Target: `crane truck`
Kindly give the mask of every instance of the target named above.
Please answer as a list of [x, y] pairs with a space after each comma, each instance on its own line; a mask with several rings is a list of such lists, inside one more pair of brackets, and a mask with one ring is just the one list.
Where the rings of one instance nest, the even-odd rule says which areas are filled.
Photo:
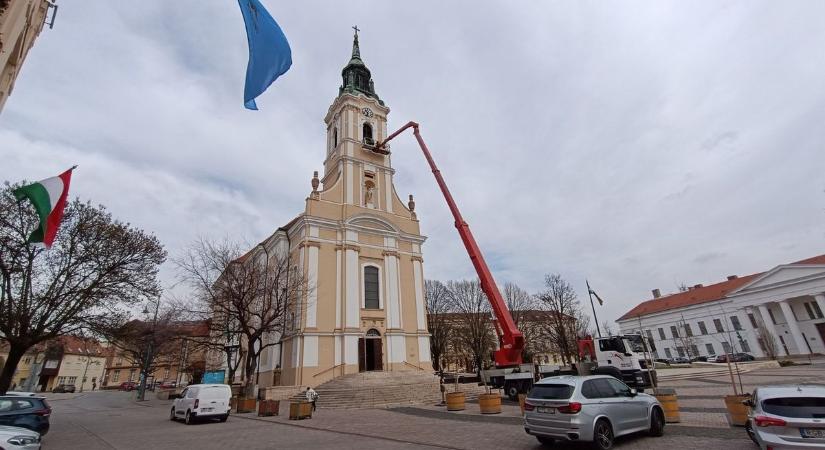
[[418, 123], [410, 121], [385, 139], [367, 149], [385, 155], [389, 153], [387, 143], [406, 130], [411, 128], [453, 216], [455, 226], [478, 276], [482, 290], [490, 303], [495, 317], [494, 328], [498, 337], [498, 348], [493, 353], [495, 368], [481, 374], [492, 387], [503, 388], [512, 399], [520, 393], [527, 393], [539, 377], [563, 374], [609, 374], [640, 390], [652, 386], [655, 381], [655, 370], [651, 359], [644, 356], [653, 344], [642, 335], [632, 335], [579, 339], [579, 364], [564, 367], [544, 365], [522, 364], [522, 353], [525, 344], [522, 332], [517, 328], [511, 315], [469, 227], [456, 204], [420, 133]]

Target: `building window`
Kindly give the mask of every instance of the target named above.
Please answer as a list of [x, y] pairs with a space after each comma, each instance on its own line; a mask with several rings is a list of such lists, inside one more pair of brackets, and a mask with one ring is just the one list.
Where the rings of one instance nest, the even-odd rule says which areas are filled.
[[743, 327], [742, 327], [738, 317], [736, 316], [730, 316], [730, 320], [733, 326], [734, 330], [743, 330]]
[[692, 337], [693, 335], [692, 329], [688, 323], [684, 323], [684, 329], [687, 337]]
[[66, 377], [62, 376], [59, 376], [57, 379], [57, 383], [58, 385], [65, 384]]
[[820, 319], [824, 317], [821, 309], [817, 302], [811, 302], [812, 308], [813, 309], [816, 316], [816, 317], [820, 318]]
[[751, 350], [747, 341], [743, 339], [743, 340], [740, 341], [740, 344], [743, 352], [750, 353], [751, 351]]
[[31, 363], [31, 357], [26, 357], [24, 360], [24, 364], [28, 364], [27, 365]]
[[707, 343], [706, 346], [706, 350], [707, 348], [708, 355], [716, 355], [715, 350], [712, 344], [711, 343]]
[[705, 323], [703, 321], [699, 321], [698, 323], [701, 335], [707, 335], [708, 333]]
[[664, 331], [663, 328], [658, 328], [658, 333], [660, 337], [661, 340], [665, 340], [667, 339]]
[[366, 266], [364, 269], [364, 285], [365, 309], [379, 309], [380, 305], [379, 296], [379, 271], [377, 267], [371, 266]]
[[695, 345], [691, 345], [691, 347], [692, 357], [696, 357], [699, 356], [699, 351], [698, 346], [694, 344]]
[[665, 348], [665, 353], [668, 359], [672, 358], [672, 353], [670, 348]]
[[129, 373], [129, 377], [128, 381], [134, 381], [135, 371], [135, 369], [130, 369]]
[[649, 340], [652, 342], [654, 341], [653, 335], [651, 330], [649, 328], [647, 331], [646, 329], [646, 334]]
[[66, 384], [71, 385], [75, 385], [76, 383], [77, 377], [75, 376], [71, 376], [73, 377], [67, 377]]
[[720, 333], [724, 332], [724, 330], [720, 319], [714, 319], [714, 324], [716, 331], [716, 332]]
[[333, 149], [336, 149], [338, 144], [338, 135], [337, 128], [334, 128], [333, 135]]
[[754, 316], [752, 313], [747, 313], [748, 317], [751, 324], [754, 329], [758, 328], [758, 326]]
[[166, 367], [164, 371], [163, 379], [164, 381], [169, 379], [170, 373], [170, 368], [168, 367]]
[[685, 351], [683, 347], [677, 347], [676, 349], [679, 356], [680, 357], [684, 357], [685, 355]]
[[671, 329], [671, 333], [674, 339], [679, 337], [678, 330], [676, 326], [671, 326], [670, 329]]
[[373, 130], [371, 125], [365, 122], [362, 127], [363, 139], [363, 143], [369, 145], [374, 145], [373, 134]]
[[118, 369], [119, 370], [114, 370], [112, 377], [112, 381], [114, 382], [118, 382], [119, 380], [120, 374], [120, 370]]
[[776, 325], [777, 323], [777, 322], [774, 315], [772, 310], [768, 308], [768, 313], [773, 324]]
[[723, 341], [722, 343], [723, 349], [726, 354], [731, 353], [731, 347], [729, 343]]

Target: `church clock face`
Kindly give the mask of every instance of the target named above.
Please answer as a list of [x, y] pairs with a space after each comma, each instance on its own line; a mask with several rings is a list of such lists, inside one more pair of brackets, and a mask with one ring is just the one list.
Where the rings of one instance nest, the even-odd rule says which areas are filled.
[[367, 117], [373, 117], [373, 112], [370, 108], [366, 107], [362, 109], [362, 111], [363, 115]]

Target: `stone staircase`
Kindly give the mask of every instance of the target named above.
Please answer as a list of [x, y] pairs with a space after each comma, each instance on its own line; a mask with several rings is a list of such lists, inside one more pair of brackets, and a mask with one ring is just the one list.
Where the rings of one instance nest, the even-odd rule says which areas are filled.
[[[438, 403], [441, 398], [438, 377], [428, 372], [405, 371], [389, 372], [379, 372], [375, 371], [346, 375], [329, 381], [314, 388], [319, 395], [316, 407], [323, 408], [384, 408], [429, 403]], [[305, 400], [305, 394], [302, 392], [293, 396], [293, 400]]]

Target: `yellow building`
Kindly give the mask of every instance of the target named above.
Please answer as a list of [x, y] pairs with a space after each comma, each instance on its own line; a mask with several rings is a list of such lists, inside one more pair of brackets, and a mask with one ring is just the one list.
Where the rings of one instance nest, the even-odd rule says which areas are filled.
[[432, 371], [425, 309], [422, 246], [426, 238], [421, 235], [412, 197], [406, 206], [395, 191], [390, 153], [377, 151], [373, 145], [387, 136], [387, 117], [390, 110], [376, 94], [370, 71], [361, 59], [357, 33], [350, 61], [342, 71], [343, 83], [325, 118], [327, 137], [323, 176], [312, 180], [313, 189], [306, 201], [304, 212], [276, 232], [252, 253], [254, 261], [264, 251], [288, 249], [293, 260], [298, 261], [309, 284], [308, 293], [293, 317], [296, 331], [285, 337], [280, 355], [278, 345], [265, 350], [261, 358], [259, 385], [264, 387], [274, 383], [284, 385], [316, 385], [341, 375], [366, 371]]
[[24, 61], [35, 40], [40, 33], [46, 21], [46, 17], [50, 6], [55, 8], [54, 3], [47, 0], [0, 0], [0, 111], [1, 113], [6, 100], [13, 90], [14, 84]]

